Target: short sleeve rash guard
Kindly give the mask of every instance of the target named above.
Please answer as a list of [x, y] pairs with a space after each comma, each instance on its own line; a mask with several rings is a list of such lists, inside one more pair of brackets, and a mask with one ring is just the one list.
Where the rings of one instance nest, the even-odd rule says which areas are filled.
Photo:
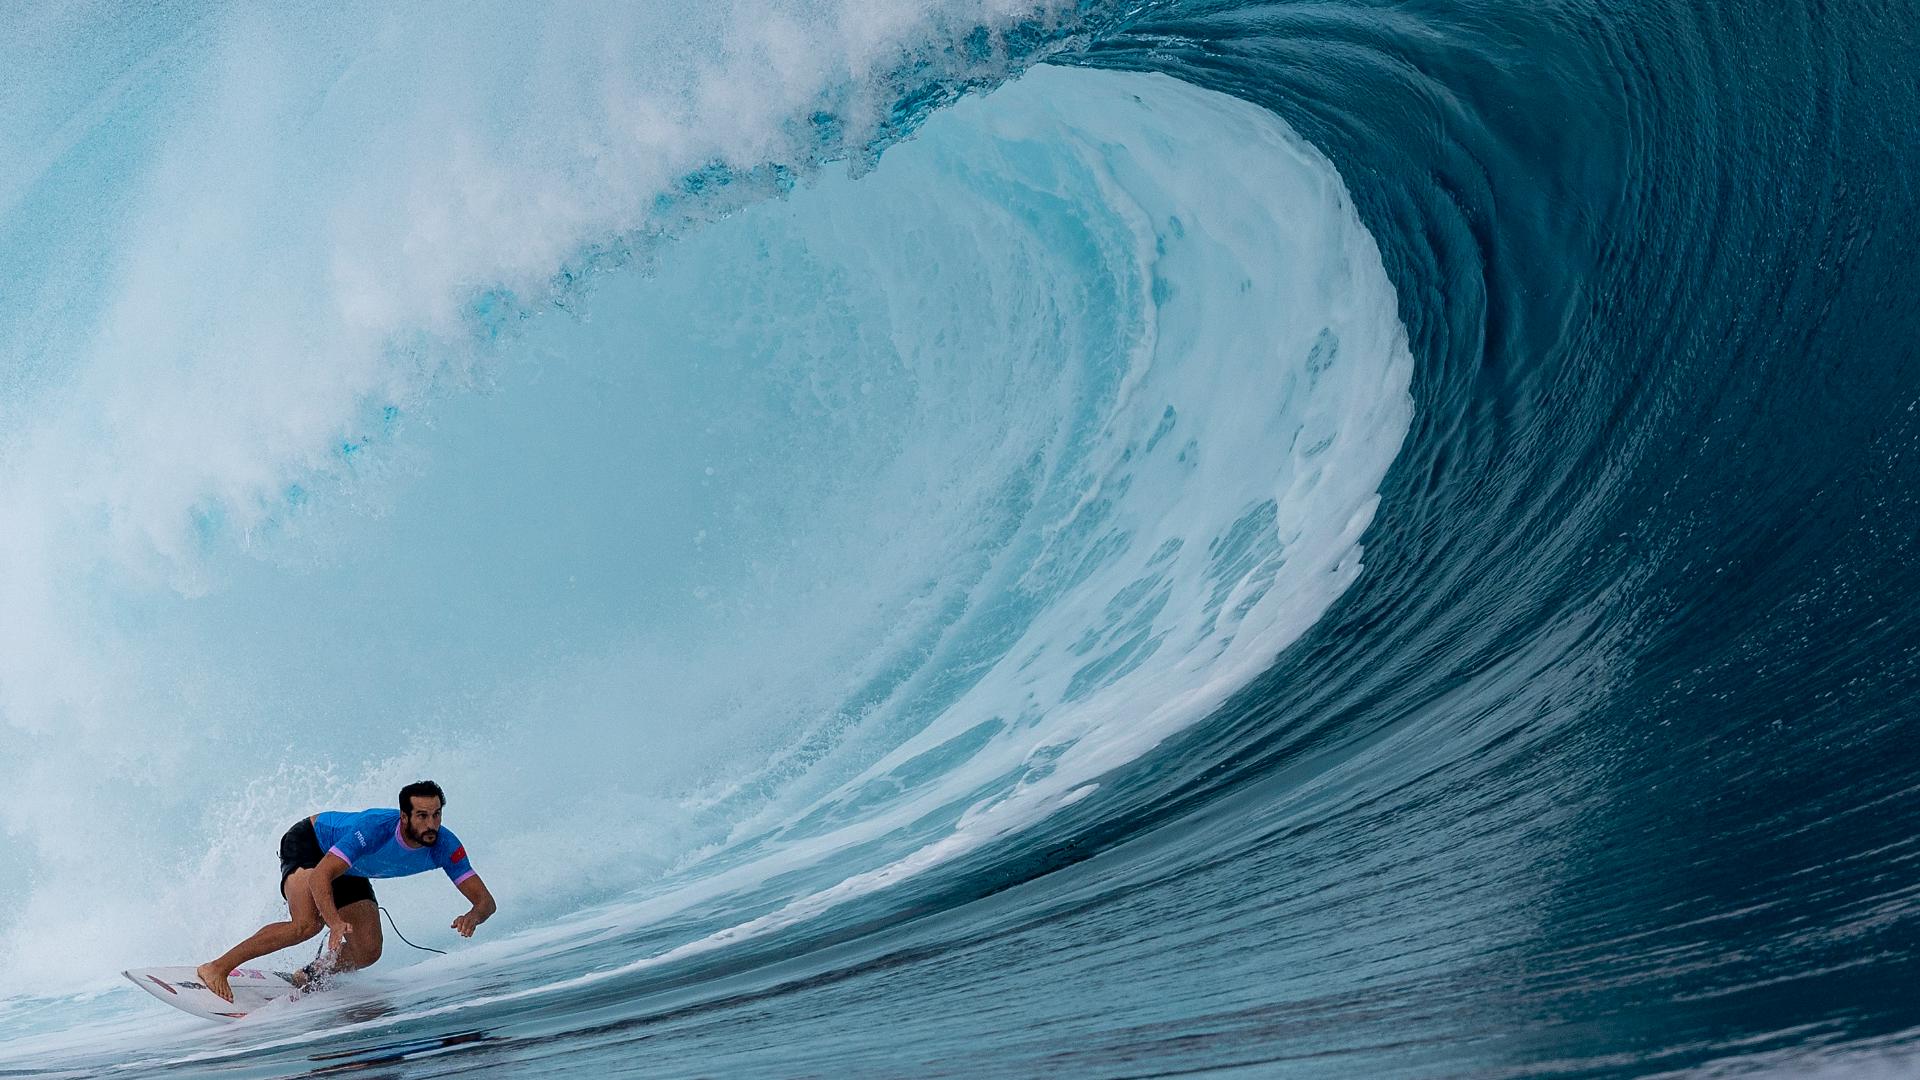
[[434, 845], [419, 847], [408, 844], [401, 835], [401, 812], [397, 809], [372, 809], [360, 812], [323, 812], [314, 817], [314, 830], [321, 846], [347, 863], [349, 874], [369, 878], [391, 878], [421, 873], [439, 866], [456, 885], [476, 874], [469, 864], [464, 847], [450, 829], [440, 828]]

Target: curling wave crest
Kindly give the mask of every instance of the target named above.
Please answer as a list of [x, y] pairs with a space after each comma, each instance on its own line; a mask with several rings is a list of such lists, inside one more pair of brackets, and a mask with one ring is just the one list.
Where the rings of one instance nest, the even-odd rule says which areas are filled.
[[[1331, 165], [1268, 112], [1164, 77], [1043, 67], [938, 114], [863, 177], [827, 173], [771, 201], [736, 169], [728, 215], [609, 260], [535, 318], [524, 279], [573, 256], [543, 234], [510, 280], [416, 226], [389, 272], [344, 264], [342, 250], [286, 250], [287, 263], [364, 283], [369, 341], [342, 375], [313, 326], [266, 326], [274, 310], [193, 314], [198, 349], [136, 349], [124, 334], [45, 400], [61, 402], [8, 453], [6, 500], [31, 520], [9, 551], [6, 588], [27, 603], [9, 626], [40, 663], [8, 671], [3, 707], [24, 785], [0, 810], [10, 828], [38, 839], [32, 887], [12, 893], [0, 971], [10, 992], [89, 989], [121, 965], [205, 952], [273, 914], [264, 856], [286, 821], [319, 805], [377, 805], [404, 778], [432, 773], [451, 789], [450, 814], [503, 903], [503, 933], [571, 914], [605, 931], [697, 907], [699, 932], [622, 961], [653, 963], [792, 924], [1026, 828], [1216, 706], [1265, 668], [1355, 580], [1382, 477], [1409, 430], [1411, 360], [1381, 260]], [[107, 325], [180, 335], [182, 310], [245, 287], [175, 278], [134, 243], [132, 281], [96, 312]], [[74, 785], [101, 775], [86, 825], [140, 839], [116, 870], [155, 885], [129, 898], [73, 840]], [[440, 278], [496, 280], [460, 309], [391, 309], [409, 295], [407, 250], [441, 261]], [[542, 213], [550, 182], [490, 171], [481, 147], [471, 183]], [[46, 575], [93, 582], [79, 603], [42, 589]], [[513, 965], [512, 937], [473, 951], [471, 963]], [[590, 822], [556, 811], [572, 792], [590, 793]], [[250, 344], [298, 340], [258, 370]], [[406, 192], [358, 192], [340, 207], [376, 207]], [[104, 522], [109, 543], [61, 544]], [[155, 910], [219, 913], [183, 922]]]

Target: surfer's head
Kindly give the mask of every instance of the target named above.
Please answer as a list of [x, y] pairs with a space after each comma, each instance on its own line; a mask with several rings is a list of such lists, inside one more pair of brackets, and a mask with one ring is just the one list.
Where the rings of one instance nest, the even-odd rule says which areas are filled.
[[444, 793], [435, 781], [423, 780], [411, 783], [402, 788], [399, 794], [399, 807], [403, 813], [402, 828], [406, 839], [415, 845], [429, 846], [437, 841], [445, 799]]

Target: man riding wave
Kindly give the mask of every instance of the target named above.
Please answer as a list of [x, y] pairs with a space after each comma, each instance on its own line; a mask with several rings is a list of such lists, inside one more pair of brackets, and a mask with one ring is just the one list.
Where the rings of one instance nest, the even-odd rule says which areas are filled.
[[[434, 781], [417, 781], [400, 789], [398, 809], [377, 808], [355, 813], [325, 811], [298, 821], [280, 841], [281, 893], [289, 908], [290, 920], [269, 924], [219, 957], [198, 967], [198, 976], [207, 988], [230, 1002], [233, 998], [227, 975], [246, 962], [308, 940], [327, 928], [333, 971], [365, 968], [379, 959], [383, 940], [371, 879], [407, 876], [440, 867], [472, 905], [471, 909], [453, 920], [451, 928], [466, 938], [497, 910], [494, 900], [468, 861], [465, 848], [450, 830], [440, 827], [445, 795]], [[305, 986], [319, 973], [313, 963], [295, 975], [295, 986]]]

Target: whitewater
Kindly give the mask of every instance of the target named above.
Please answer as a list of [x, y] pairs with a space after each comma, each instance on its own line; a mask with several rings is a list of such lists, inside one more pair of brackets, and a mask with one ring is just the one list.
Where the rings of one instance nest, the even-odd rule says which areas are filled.
[[[1908, 1071], [1913, 1060], [1920, 641], [1905, 551], [1920, 524], [1919, 401], [1900, 253], [1913, 250], [1915, 140], [1882, 54], [1918, 32], [1905, 7], [1851, 15], [1566, 5], [739, 2], [458, 9], [33, 6], [0, 41], [0, 1071], [0, 1075], [759, 1075], [1625, 1075]], [[118, 976], [123, 968], [202, 962], [281, 913], [272, 852], [289, 823], [316, 810], [380, 807], [427, 776], [501, 910], [470, 942], [444, 928], [466, 904], [434, 874], [377, 883], [398, 928], [442, 957], [402, 946], [337, 988], [220, 1028], [166, 1010]]]

